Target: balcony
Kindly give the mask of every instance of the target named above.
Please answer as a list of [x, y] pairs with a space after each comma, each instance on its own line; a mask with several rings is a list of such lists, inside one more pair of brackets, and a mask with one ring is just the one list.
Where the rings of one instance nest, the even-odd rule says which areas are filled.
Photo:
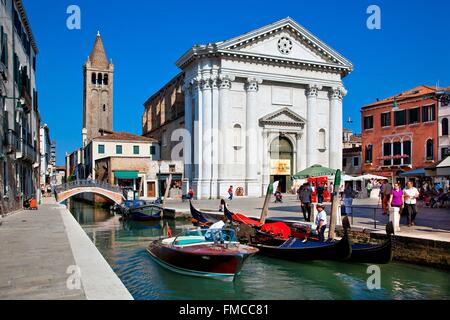
[[25, 113], [27, 113], [31, 112], [32, 108], [32, 99], [29, 93], [29, 88], [26, 86], [22, 86], [21, 91], [21, 97], [24, 101], [24, 103], [23, 105]]
[[13, 153], [19, 150], [19, 140], [18, 136], [16, 132], [12, 130], [8, 130], [5, 135], [5, 139], [6, 153], [9, 154]]
[[16, 151], [16, 159], [32, 163], [36, 163], [36, 156], [37, 154], [35, 148], [27, 143], [23, 141], [20, 143], [19, 141], [19, 147]]

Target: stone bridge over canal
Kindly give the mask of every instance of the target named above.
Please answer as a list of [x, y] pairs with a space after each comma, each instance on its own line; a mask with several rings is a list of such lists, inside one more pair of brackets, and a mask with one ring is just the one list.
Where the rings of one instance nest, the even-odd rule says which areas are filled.
[[104, 197], [119, 205], [125, 200], [122, 189], [118, 186], [114, 186], [107, 183], [93, 180], [79, 180], [71, 182], [55, 187], [55, 196], [58, 203], [61, 203], [65, 201], [74, 196], [85, 193], [90, 193], [103, 196]]

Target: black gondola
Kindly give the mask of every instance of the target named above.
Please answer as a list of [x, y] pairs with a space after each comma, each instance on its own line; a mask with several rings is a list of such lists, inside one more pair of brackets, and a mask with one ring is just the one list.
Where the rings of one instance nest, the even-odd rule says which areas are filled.
[[356, 262], [378, 264], [387, 264], [391, 262], [393, 258], [392, 243], [392, 237], [394, 234], [394, 230], [392, 222], [389, 222], [386, 227], [387, 239], [384, 243], [380, 245], [366, 244], [352, 244], [352, 254], [349, 260], [351, 262]]
[[222, 204], [224, 209], [224, 213], [228, 220], [232, 221], [233, 219], [234, 213], [229, 210], [227, 203], [223, 200], [222, 199]]
[[295, 238], [291, 238], [279, 246], [272, 246], [261, 244], [252, 244], [260, 250], [259, 253], [266, 256], [279, 259], [293, 261], [320, 260], [333, 260], [344, 261], [350, 259], [352, 252], [352, 247], [347, 231], [349, 227], [348, 219], [344, 218], [344, 222], [343, 222], [345, 233], [340, 241], [330, 240], [326, 242], [310, 241], [305, 241]]
[[203, 225], [214, 224], [214, 223], [219, 221], [221, 216], [219, 215], [211, 214], [203, 212], [200, 211], [196, 209], [192, 203], [192, 201], [190, 201], [190, 211], [192, 218], [200, 224]]

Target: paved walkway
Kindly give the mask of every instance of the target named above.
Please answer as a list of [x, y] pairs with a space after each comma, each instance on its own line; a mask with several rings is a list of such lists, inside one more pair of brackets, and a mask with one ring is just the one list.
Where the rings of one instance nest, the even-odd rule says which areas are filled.
[[[410, 228], [401, 224], [401, 231], [398, 235], [403, 236], [450, 242], [450, 209], [436, 209], [424, 208], [418, 207], [419, 214], [416, 219], [417, 226]], [[352, 225], [357, 228], [383, 232], [388, 221], [388, 217], [382, 215], [382, 210], [377, 200], [369, 199], [355, 199]], [[294, 195], [285, 195], [283, 203], [279, 204], [271, 203], [269, 209], [269, 218], [293, 221], [304, 221], [299, 202]], [[254, 217], [260, 217], [264, 199], [252, 198], [236, 198], [232, 201], [227, 201], [231, 210], [235, 212], [239, 212]], [[207, 211], [218, 211], [220, 200], [198, 200], [200, 201], [192, 201], [197, 208]], [[189, 203], [178, 200], [168, 200], [167, 208], [175, 208], [178, 212], [189, 214]], [[327, 212], [330, 213], [330, 205], [329, 203]], [[407, 222], [402, 218], [402, 224]]]
[[[45, 203], [36, 211], [22, 211], [7, 217], [3, 219], [3, 223], [0, 227], [0, 299], [7, 300], [53, 300], [60, 299], [75, 300], [132, 299], [130, 294], [68, 210], [57, 204], [51, 199], [45, 199]], [[81, 278], [76, 276], [76, 270], [81, 270]], [[77, 288], [76, 283], [82, 284]]]

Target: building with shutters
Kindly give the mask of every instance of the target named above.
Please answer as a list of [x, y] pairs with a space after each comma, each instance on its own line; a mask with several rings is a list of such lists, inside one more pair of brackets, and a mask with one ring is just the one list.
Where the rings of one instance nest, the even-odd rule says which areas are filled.
[[362, 133], [363, 173], [371, 173], [397, 179], [401, 173], [432, 166], [440, 158], [438, 147], [439, 143], [438, 136], [438, 101], [436, 94], [441, 88], [423, 85], [362, 107], [361, 113], [362, 119]]

